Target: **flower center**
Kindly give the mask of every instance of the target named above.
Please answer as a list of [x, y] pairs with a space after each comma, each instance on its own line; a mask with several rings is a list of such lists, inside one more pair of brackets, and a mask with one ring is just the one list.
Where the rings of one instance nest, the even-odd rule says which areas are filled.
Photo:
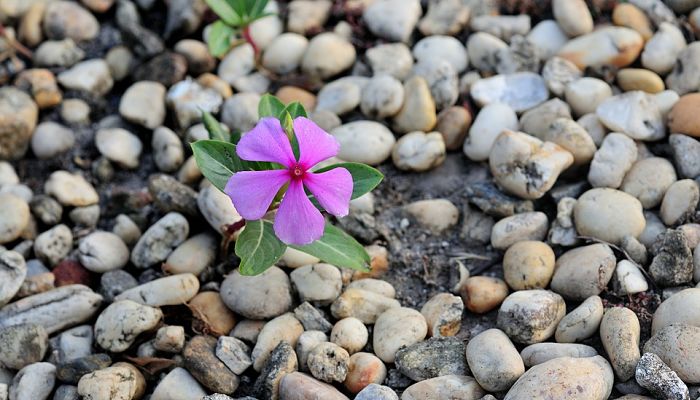
[[304, 176], [305, 172], [299, 165], [296, 165], [292, 168], [290, 168], [290, 173], [291, 171], [292, 178], [299, 179], [300, 179]]

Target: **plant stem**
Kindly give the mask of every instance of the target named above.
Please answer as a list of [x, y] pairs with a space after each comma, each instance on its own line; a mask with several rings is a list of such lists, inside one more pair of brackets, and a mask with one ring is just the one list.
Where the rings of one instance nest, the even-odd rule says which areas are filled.
[[258, 54], [259, 50], [254, 41], [250, 33], [250, 25], [246, 25], [242, 32], [242, 34], [245, 40], [253, 47], [254, 53], [254, 54]]

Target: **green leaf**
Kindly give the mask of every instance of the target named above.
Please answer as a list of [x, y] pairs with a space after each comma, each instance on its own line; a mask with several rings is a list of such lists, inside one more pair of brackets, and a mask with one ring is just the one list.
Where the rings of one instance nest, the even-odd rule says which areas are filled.
[[266, 94], [261, 97], [258, 106], [258, 110], [259, 118], [268, 117], [272, 117], [279, 118], [286, 106], [276, 97], [270, 94]]
[[291, 116], [292, 119], [294, 119], [301, 116], [302, 117], [308, 117], [307, 113], [305, 109], [301, 103], [297, 101], [298, 102], [293, 102], [287, 105], [284, 109], [284, 111], [288, 112]]
[[226, 54], [230, 48], [231, 44], [230, 39], [234, 32], [233, 28], [225, 23], [223, 20], [218, 20], [213, 24], [208, 36], [207, 41], [209, 52], [216, 57]]
[[268, 2], [268, 0], [255, 0], [255, 3], [250, 12], [250, 16], [255, 19], [259, 19], [263, 14]]
[[241, 19], [241, 14], [237, 13], [230, 5], [230, 3], [225, 0], [206, 0], [207, 5], [228, 25], [236, 26], [240, 25]]
[[227, 141], [228, 131], [215, 119], [211, 113], [207, 112], [202, 112], [202, 118], [204, 125], [207, 130], [209, 134], [209, 138], [213, 140]]
[[339, 163], [321, 168], [313, 172], [319, 173], [331, 170], [339, 167], [347, 169], [353, 177], [353, 188], [352, 199], [357, 198], [373, 190], [383, 179], [383, 174], [376, 169], [367, 165], [359, 163]]
[[246, 221], [245, 229], [242, 231], [235, 244], [235, 253], [241, 260], [239, 270], [242, 275], [257, 275], [263, 272], [276, 263], [281, 257], [286, 249], [286, 245], [275, 236], [272, 223], [262, 220]]
[[242, 136], [241, 132], [239, 131], [233, 131], [232, 133], [231, 131], [229, 142], [233, 144], [238, 144]]
[[245, 20], [247, 16], [247, 7], [246, 0], [226, 0], [230, 7], [240, 16], [241, 20]]
[[327, 222], [325, 228], [323, 236], [318, 240], [310, 244], [303, 246], [299, 246], [291, 245], [291, 247], [316, 257], [327, 263], [340, 267], [364, 271], [369, 271], [370, 258], [364, 247], [360, 244], [352, 237], [340, 229]]
[[200, 140], [191, 144], [196, 163], [202, 173], [214, 186], [223, 191], [230, 177], [236, 172], [247, 169], [244, 161], [239, 158], [236, 153], [236, 146], [230, 143], [214, 140]]

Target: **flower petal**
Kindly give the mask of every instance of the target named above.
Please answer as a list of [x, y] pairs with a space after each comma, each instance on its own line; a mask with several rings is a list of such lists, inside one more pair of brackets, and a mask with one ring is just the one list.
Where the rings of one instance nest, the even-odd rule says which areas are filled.
[[316, 198], [326, 211], [338, 217], [347, 216], [349, 209], [349, 204], [353, 189], [353, 181], [352, 176], [348, 170], [344, 168], [339, 167], [322, 173], [315, 173], [307, 172], [303, 179], [304, 184]]
[[266, 171], [244, 171], [235, 173], [228, 181], [224, 191], [231, 199], [236, 209], [243, 218], [247, 220], [256, 220], [262, 218], [268, 210], [271, 203], [275, 196], [282, 186], [290, 180], [290, 178], [288, 170], [270, 170]]
[[306, 245], [320, 238], [323, 234], [325, 222], [319, 210], [315, 208], [305, 193], [301, 180], [292, 180], [277, 212], [274, 223], [274, 230], [277, 237], [282, 241], [288, 244], [301, 245]]
[[297, 117], [293, 122], [294, 131], [299, 145], [300, 154], [299, 163], [306, 171], [321, 161], [322, 161], [337, 155], [340, 147], [339, 142], [331, 135], [323, 130], [310, 119], [303, 117]]
[[250, 161], [258, 161], [275, 162], [283, 165], [289, 167], [293, 166], [296, 162], [289, 139], [277, 118], [267, 117], [260, 120], [256, 126], [241, 138], [237, 146], [237, 153], [240, 158]]

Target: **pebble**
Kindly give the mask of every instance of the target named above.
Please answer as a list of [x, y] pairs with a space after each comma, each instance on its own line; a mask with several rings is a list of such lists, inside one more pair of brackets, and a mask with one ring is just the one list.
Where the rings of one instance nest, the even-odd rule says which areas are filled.
[[324, 332], [315, 330], [306, 330], [300, 335], [295, 348], [299, 363], [300, 370], [304, 371], [308, 371], [308, 357], [312, 350], [318, 345], [322, 343], [328, 342], [328, 337]]
[[180, 367], [176, 367], [169, 372], [158, 384], [155, 388], [151, 396], [151, 400], [188, 400], [194, 398], [202, 398], [207, 394], [196, 379], [186, 370]]
[[515, 35], [525, 35], [529, 32], [531, 25], [530, 16], [526, 15], [518, 15], [514, 16], [506, 15], [474, 15], [470, 20], [470, 28], [474, 31], [480, 31], [489, 33], [509, 42]]
[[66, 88], [78, 91], [86, 92], [94, 96], [102, 96], [108, 93], [112, 89], [113, 81], [107, 63], [102, 59], [92, 59], [75, 64], [69, 69], [58, 74], [57, 78], [59, 83]]
[[496, 182], [509, 192], [525, 199], [536, 199], [541, 197], [554, 185], [559, 174], [573, 163], [573, 155], [554, 143], [548, 142], [543, 142], [538, 139], [523, 133], [508, 130], [504, 130], [496, 139], [489, 157], [490, 168]]
[[[359, 352], [350, 356], [348, 363], [348, 370], [345, 381], [343, 383], [346, 388], [352, 393], [358, 393], [356, 400], [362, 396], [368, 396], [372, 389], [368, 389], [379, 385], [385, 380], [387, 373], [386, 367], [382, 361], [372, 353]], [[375, 399], [371, 397], [367, 399]]]
[[433, 337], [441, 337], [454, 336], [460, 331], [464, 303], [460, 297], [447, 293], [439, 293], [428, 300], [421, 309], [421, 313], [424, 317], [428, 325], [428, 336]]
[[666, 79], [666, 86], [670, 89], [682, 96], [688, 93], [696, 91], [700, 83], [700, 54], [700, 43], [693, 42], [678, 53], [678, 56], [674, 58], [674, 67]]
[[[545, 102], [523, 113], [520, 119], [521, 131], [542, 139], [546, 137], [552, 123], [559, 119], [567, 119], [571, 120], [571, 110], [568, 104], [557, 98]], [[518, 129], [516, 127], [509, 129]]]
[[631, 262], [627, 260], [621, 260], [617, 265], [615, 272], [615, 278], [621, 294], [634, 294], [644, 292], [648, 289], [648, 284], [645, 277], [639, 268]]
[[146, 388], [146, 383], [144, 377], [136, 367], [127, 363], [118, 363], [112, 366], [92, 372], [83, 376], [78, 383], [77, 389], [79, 394], [84, 398], [98, 400], [116, 399], [121, 400], [137, 399], [144, 395]]
[[434, 132], [426, 133], [418, 131], [411, 132], [401, 137], [396, 143], [392, 152], [392, 159], [397, 168], [404, 170], [420, 172], [426, 171], [435, 168], [444, 162], [446, 154], [446, 150], [443, 136], [438, 132]]
[[566, 34], [571, 37], [575, 37], [590, 33], [593, 29], [593, 20], [587, 5], [584, 0], [554, 0], [552, 3], [552, 10], [557, 23]]
[[424, 317], [417, 311], [409, 308], [401, 307], [394, 307], [383, 312], [376, 320], [373, 335], [373, 348], [378, 357], [385, 362], [394, 362], [396, 351], [403, 346], [407, 346], [422, 341], [427, 334], [427, 324]]
[[518, 130], [518, 121], [516, 113], [512, 108], [505, 104], [499, 103], [490, 103], [483, 107], [476, 117], [474, 122], [469, 130], [469, 133], [464, 143], [463, 150], [469, 159], [476, 161], [484, 161], [488, 159], [494, 143], [501, 132], [505, 130]]
[[548, 225], [548, 220], [546, 215], [541, 212], [525, 212], [504, 218], [497, 222], [493, 227], [491, 235], [491, 243], [494, 248], [505, 250], [517, 242], [529, 240], [543, 240], [547, 233]]
[[101, 348], [111, 352], [117, 353], [126, 351], [135, 341], [138, 335], [144, 332], [152, 330], [157, 327], [163, 318], [163, 314], [160, 309], [137, 303], [131, 300], [117, 300], [100, 313], [94, 325], [95, 339]]
[[395, 288], [388, 282], [383, 280], [371, 278], [353, 278], [355, 279], [346, 286], [346, 289], [352, 288], [356, 288], [373, 292], [384, 296], [390, 298], [395, 298], [396, 294]]
[[612, 16], [614, 25], [628, 27], [638, 32], [642, 37], [647, 42], [652, 36], [654, 32], [653, 32], [650, 20], [642, 10], [633, 4], [617, 4], [614, 9]]
[[671, 399], [686, 399], [690, 398], [688, 388], [684, 382], [680, 379], [676, 373], [672, 370], [654, 353], [645, 353], [640, 359], [635, 372], [635, 378], [638, 383], [658, 398]]
[[276, 346], [282, 341], [286, 341], [292, 348], [296, 346], [299, 336], [303, 333], [304, 329], [301, 323], [296, 319], [292, 313], [287, 313], [279, 316], [266, 323], [258, 336], [255, 346], [252, 351], [251, 355], [254, 371], [261, 371]]
[[218, 340], [210, 336], [198, 335], [192, 338], [186, 345], [182, 353], [184, 360], [184, 366], [201, 385], [213, 392], [227, 394], [231, 394], [236, 390], [239, 385], [239, 378], [221, 361], [215, 356], [215, 348]]
[[671, 226], [676, 225], [691, 216], [692, 216], [700, 199], [700, 190], [696, 182], [690, 179], [684, 179], [675, 182], [668, 188], [663, 198], [660, 209], [660, 215], [662, 220], [666, 225]]
[[233, 372], [238, 375], [242, 374], [246, 370], [252, 365], [252, 361], [250, 357], [250, 348], [243, 342], [237, 338], [226, 336], [220, 336], [217, 342], [215, 353], [218, 358]]
[[553, 276], [555, 269], [555, 255], [550, 246], [540, 241], [528, 240], [526, 241], [520, 241], [510, 246], [506, 251], [503, 258], [503, 266], [504, 278], [509, 287], [515, 290], [538, 289], [542, 289], [546, 288]]
[[37, 236], [34, 242], [34, 252], [37, 257], [44, 262], [52, 266], [57, 264], [67, 256], [72, 249], [73, 241], [73, 236], [70, 229], [66, 225], [60, 224], [44, 232]]
[[93, 327], [90, 325], [81, 325], [64, 331], [57, 336], [56, 341], [56, 348], [54, 353], [58, 362], [66, 362], [89, 356], [93, 353]]
[[[329, 111], [339, 116], [346, 114], [354, 110], [360, 103], [363, 89], [368, 84], [363, 80], [358, 80], [351, 77], [349, 78], [340, 78], [324, 86], [318, 93], [318, 103], [316, 109], [318, 111]], [[400, 103], [403, 104], [403, 86], [401, 92]], [[360, 86], [359, 82], [364, 82]]]
[[695, 110], [700, 103], [700, 94], [694, 93], [681, 96], [679, 100], [675, 104], [668, 115], [668, 125], [671, 132], [684, 134], [695, 137], [700, 137], [700, 131], [696, 126], [697, 121], [695, 116], [693, 114], [693, 110]]
[[548, 361], [552, 359], [563, 357], [580, 358], [586, 358], [598, 355], [597, 351], [592, 347], [584, 344], [544, 343], [537, 343], [528, 346], [523, 349], [520, 354], [526, 367], [531, 367]]
[[175, 117], [179, 126], [184, 128], [201, 121], [202, 112], [217, 113], [223, 101], [222, 96], [214, 89], [206, 87], [191, 79], [186, 79], [171, 86], [167, 93], [166, 98], [167, 103], [175, 113]]
[[223, 105], [221, 113], [221, 121], [233, 131], [248, 132], [255, 126], [258, 120], [257, 106], [260, 100], [260, 95], [256, 93], [238, 93], [226, 99]]
[[[590, 113], [595, 113], [599, 105], [612, 96], [612, 90], [609, 84], [602, 80], [590, 77], [584, 77], [579, 79], [574, 80], [567, 84], [564, 90], [564, 94], [567, 102], [571, 107], [575, 114], [579, 116]], [[610, 117], [617, 117], [612, 115]]]
[[79, 174], [72, 174], [66, 171], [60, 170], [52, 173], [44, 185], [44, 192], [56, 198], [62, 205], [67, 206], [79, 207], [91, 205], [97, 203], [99, 199], [98, 195], [93, 186], [88, 182]]
[[600, 356], [585, 358], [575, 358], [565, 357], [553, 359], [534, 366], [527, 371], [521, 377], [509, 390], [504, 399], [509, 400], [522, 400], [536, 398], [540, 396], [547, 398], [568, 398], [598, 400], [604, 400], [608, 398], [612, 390], [614, 379], [613, 372], [607, 361]]
[[451, 36], [433, 35], [435, 36], [428, 36], [420, 40], [413, 46], [412, 51], [413, 55], [419, 64], [424, 61], [428, 60], [444, 60], [450, 63], [457, 73], [463, 72], [468, 67], [468, 56], [466, 48], [455, 38]]
[[303, 302], [307, 301], [322, 305], [326, 305], [330, 304], [340, 295], [342, 287], [342, 280], [340, 270], [334, 266], [329, 264], [319, 263], [300, 267], [291, 272], [290, 279], [299, 295], [300, 301]]
[[[398, 396], [391, 388], [374, 383], [367, 385], [361, 392], [359, 392], [355, 398], [355, 400], [399, 400]], [[436, 4], [442, 4], [441, 2]]]
[[367, 343], [369, 335], [367, 329], [359, 319], [350, 317], [342, 319], [335, 324], [331, 332], [330, 339], [331, 342], [336, 344], [346, 350], [351, 355], [363, 349]]
[[[608, 65], [619, 67], [624, 67], [632, 63], [639, 55], [644, 44], [642, 36], [634, 30], [624, 27], [614, 27], [610, 26], [601, 28], [571, 40], [560, 50], [558, 56], [567, 59], [575, 64], [582, 70], [588, 67], [596, 67]], [[609, 44], [603, 47], [601, 43]]]
[[127, 290], [115, 297], [115, 301], [126, 300], [130, 300], [145, 305], [157, 307], [169, 305], [176, 305], [185, 304], [197, 294], [200, 284], [196, 276], [190, 273], [184, 273], [156, 279]]
[[158, 82], [148, 81], [139, 81], [130, 86], [123, 95], [119, 105], [119, 113], [127, 120], [150, 129], [154, 129], [163, 124], [166, 112], [165, 105], [165, 99], [166, 89], [164, 85]]
[[68, 124], [75, 124], [82, 125], [88, 123], [90, 120], [90, 106], [85, 101], [78, 99], [66, 99], [61, 103], [60, 114], [61, 118]]
[[314, 110], [316, 103], [316, 96], [312, 93], [308, 91], [298, 87], [294, 86], [283, 86], [277, 90], [276, 95], [282, 102], [286, 104], [291, 103], [295, 101], [299, 101], [307, 110]]
[[153, 342], [153, 345], [156, 350], [172, 353], [179, 353], [184, 348], [185, 338], [184, 328], [181, 326], [165, 326], [158, 329], [156, 336]]
[[99, 21], [87, 10], [82, 7], [77, 3], [68, 1], [56, 1], [46, 5], [43, 17], [43, 29], [46, 35], [50, 39], [57, 40], [69, 38], [77, 42], [91, 40], [97, 37], [100, 29]]
[[469, 376], [457, 375], [446, 375], [437, 377], [419, 382], [411, 385], [402, 394], [401, 400], [436, 400], [457, 398], [470, 399], [479, 399], [487, 393], [480, 386], [475, 379]]
[[499, 278], [482, 276], [475, 276], [467, 278], [461, 286], [460, 292], [465, 306], [469, 311], [480, 314], [488, 312], [499, 306], [508, 295], [508, 288], [505, 282]]
[[609, 129], [613, 131], [624, 133], [634, 139], [641, 140], [657, 140], [666, 136], [665, 128], [662, 115], [659, 109], [658, 105], [653, 96], [639, 90], [635, 90], [605, 99], [596, 107], [596, 113], [600, 121]]
[[569, 39], [569, 38], [556, 21], [548, 19], [545, 19], [536, 24], [526, 36], [528, 42], [532, 43], [537, 50], [538, 54], [544, 60], [548, 60], [557, 54], [559, 51]]
[[665, 287], [682, 285], [692, 281], [693, 271], [693, 265], [691, 249], [685, 235], [679, 230], [667, 230], [663, 236], [658, 238], [653, 248], [655, 255], [648, 270], [651, 277], [659, 286]]
[[356, 58], [356, 51], [354, 46], [342, 37], [334, 33], [326, 32], [316, 36], [311, 39], [301, 62], [301, 69], [306, 75], [322, 79], [326, 79], [336, 75], [352, 66]]
[[8, 303], [20, 289], [28, 272], [26, 263], [22, 255], [14, 251], [6, 251], [0, 248], [0, 308]]
[[214, 236], [208, 233], [202, 233], [191, 237], [176, 248], [168, 257], [162, 268], [167, 273], [174, 274], [191, 273], [197, 275], [204, 271], [206, 267], [212, 265], [215, 260], [218, 243]]
[[594, 244], [569, 250], [558, 258], [551, 284], [552, 289], [566, 298], [578, 301], [582, 301], [591, 296], [600, 294], [606, 287], [613, 275], [616, 264], [616, 259], [610, 247], [604, 244]]
[[666, 326], [673, 324], [685, 324], [700, 327], [700, 314], [696, 306], [700, 300], [700, 288], [691, 288], [689, 289], [684, 289], [662, 302], [656, 310], [652, 320], [652, 334], [656, 333]]
[[25, 230], [30, 225], [30, 210], [29, 206], [25, 200], [13, 194], [7, 193], [0, 193], [0, 202], [4, 205], [0, 210], [0, 244], [10, 243], [18, 239]]
[[427, 12], [418, 24], [418, 28], [422, 34], [428, 37], [432, 35], [454, 35], [462, 31], [468, 21], [470, 14], [470, 8], [465, 4], [457, 0], [447, 1], [429, 4]]
[[74, 133], [69, 129], [61, 125], [54, 122], [43, 122], [37, 126], [31, 140], [31, 148], [36, 157], [40, 159], [50, 159], [59, 156], [73, 148], [75, 141]]
[[14, 377], [9, 387], [9, 398], [15, 400], [27, 400], [32, 399], [43, 400], [48, 399], [54, 387], [56, 378], [56, 368], [53, 364], [46, 362], [38, 362], [29, 365], [21, 369]]
[[28, 148], [31, 137], [37, 122], [38, 112], [38, 108], [30, 96], [23, 92], [13, 87], [6, 86], [0, 89], [0, 140], [2, 147], [0, 150], [0, 157], [4, 159], [17, 159], [22, 157]]
[[58, 87], [54, 74], [47, 69], [29, 69], [19, 74], [15, 80], [15, 86], [20, 89], [30, 93], [40, 109], [44, 109], [53, 107], [61, 103], [62, 98], [62, 94]]
[[122, 268], [126, 265], [129, 260], [129, 250], [120, 237], [113, 233], [102, 231], [96, 231], [80, 240], [78, 251], [78, 255], [81, 265], [93, 272], [102, 273]]
[[423, 77], [426, 81], [428, 85], [437, 110], [441, 110], [455, 104], [459, 96], [459, 81], [457, 73], [451, 63], [447, 60], [439, 58], [433, 59], [425, 59], [419, 62], [414, 66], [413, 71], [415, 75]]
[[391, 42], [407, 42], [417, 23], [422, 13], [420, 2], [416, 0], [403, 1], [401, 0], [379, 0], [369, 5], [363, 12], [362, 17], [368, 28], [374, 35]]
[[141, 235], [141, 231], [139, 227], [127, 216], [123, 214], [119, 214], [115, 219], [115, 224], [112, 230], [113, 233], [120, 237], [125, 244], [131, 245], [137, 242]]
[[466, 375], [469, 369], [465, 355], [466, 347], [465, 342], [461, 339], [449, 337], [443, 337], [441, 338], [433, 338], [401, 348], [396, 353], [395, 363], [399, 372], [415, 381], [421, 381], [439, 376], [448, 375]]
[[288, 373], [296, 372], [298, 368], [298, 360], [293, 348], [287, 343], [283, 341], [278, 344], [273, 351], [268, 362], [265, 365], [259, 376], [254, 383], [254, 390], [260, 397], [274, 399], [279, 398], [279, 384], [281, 379]]
[[605, 136], [601, 146], [596, 152], [591, 163], [588, 175], [588, 180], [593, 187], [606, 187], [615, 189], [620, 187], [625, 176], [637, 159], [637, 148], [635, 142], [628, 136], [620, 133], [612, 132]]
[[331, 312], [334, 317], [338, 319], [353, 317], [358, 319], [366, 324], [371, 324], [375, 323], [379, 315], [383, 314], [386, 310], [400, 307], [400, 303], [396, 300], [371, 291], [355, 288], [346, 289], [331, 305]]
[[496, 392], [506, 390], [512, 386], [515, 382], [525, 371], [524, 363], [517, 350], [506, 334], [497, 329], [489, 329], [472, 338], [467, 345], [466, 355], [470, 370], [481, 387], [490, 392]]
[[236, 223], [242, 219], [234, 207], [229, 197], [224, 193], [212, 186], [207, 186], [199, 191], [197, 198], [197, 205], [201, 213], [209, 224], [216, 232], [223, 233], [229, 225]]
[[327, 21], [332, 4], [330, 1], [316, 1], [301, 0], [290, 3], [289, 12], [287, 25], [287, 29], [292, 32], [303, 34], [320, 30]]
[[431, 199], [416, 201], [404, 206], [404, 209], [419, 222], [418, 223], [436, 233], [440, 233], [457, 224], [459, 217], [459, 211], [453, 203], [446, 199]]
[[414, 131], [430, 132], [437, 123], [436, 105], [427, 82], [422, 76], [413, 76], [404, 83], [404, 102], [402, 108], [395, 116], [393, 120], [393, 129], [398, 133], [406, 133]]
[[579, 197], [574, 208], [574, 217], [577, 232], [581, 235], [594, 237], [617, 245], [627, 235], [639, 237], [645, 226], [645, 219], [642, 208], [642, 204], [634, 197], [622, 191], [606, 188], [595, 188], [587, 191]]
[[469, 36], [466, 46], [470, 63], [477, 69], [484, 72], [495, 72], [500, 64], [500, 58], [503, 53], [508, 51], [508, 45], [499, 38], [491, 34], [484, 32], [475, 32]]
[[173, 172], [177, 170], [184, 161], [184, 152], [182, 144], [178, 136], [173, 131], [166, 127], [162, 126], [154, 129], [151, 144], [154, 154], [154, 160], [159, 170], [163, 172]]
[[300, 321], [306, 330], [316, 330], [328, 333], [333, 325], [327, 320], [325, 315], [319, 310], [306, 301], [294, 309], [294, 314]]
[[307, 38], [297, 33], [287, 32], [276, 37], [266, 48], [262, 58], [262, 63], [264, 67], [278, 74], [287, 74], [296, 70], [300, 65], [303, 57], [308, 47], [309, 42]]
[[303, 373], [297, 372], [292, 372], [283, 376], [279, 385], [279, 398], [282, 400], [303, 400], [316, 397], [317, 398], [326, 400], [349, 400], [346, 396], [330, 385], [319, 381]]
[[186, 238], [189, 232], [189, 225], [185, 217], [178, 213], [174, 212], [170, 212], [160, 219], [143, 233], [134, 247], [131, 254], [131, 262], [137, 267], [143, 269], [149, 267], [154, 264], [164, 261], [176, 247], [180, 245]]
[[0, 365], [6, 368], [17, 370], [21, 369], [28, 365], [39, 362], [43, 359], [49, 345], [47, 331], [40, 325], [29, 323], [0, 328]]
[[199, 326], [205, 327], [212, 334], [216, 336], [229, 334], [236, 324], [236, 319], [231, 311], [227, 308], [218, 292], [201, 292], [190, 300], [188, 304], [193, 313], [195, 320], [192, 325], [194, 331]]
[[686, 46], [685, 38], [682, 32], [673, 24], [666, 22], [662, 22], [658, 27], [657, 31], [646, 43], [643, 51], [641, 55], [641, 62], [644, 67], [659, 74], [665, 74], [671, 71], [679, 54]]
[[660, 204], [666, 191], [677, 179], [674, 167], [668, 160], [658, 157], [649, 157], [637, 161], [632, 167], [625, 177], [621, 186], [621, 190], [637, 198], [644, 208], [653, 208]]
[[492, 103], [502, 103], [507, 105], [517, 112], [521, 112], [536, 106], [548, 99], [548, 92], [544, 81], [542, 77], [534, 73], [528, 72], [521, 72], [507, 75], [499, 75], [489, 78], [485, 78], [478, 81], [473, 84], [470, 90], [471, 97], [481, 106]]
[[323, 110], [314, 110], [310, 115], [310, 119], [316, 123], [322, 129], [327, 132], [329, 132], [334, 129], [342, 125], [341, 119], [335, 114], [329, 111]]
[[694, 178], [700, 175], [700, 155], [700, 142], [688, 136], [674, 133], [669, 136], [669, 143], [676, 168], [680, 176], [690, 178]]
[[400, 110], [404, 101], [404, 89], [400, 81], [393, 77], [388, 75], [379, 75], [370, 79], [367, 83], [361, 94], [360, 105], [363, 114], [369, 117], [380, 119], [395, 116]]
[[221, 297], [225, 304], [234, 312], [248, 318], [255, 319], [267, 319], [279, 316], [288, 311], [292, 305], [291, 285], [287, 274], [275, 265], [258, 276], [242, 276], [239, 271], [235, 270], [227, 276], [221, 285]]
[[[700, 382], [700, 369], [696, 361], [699, 355], [700, 330], [697, 326], [693, 326], [681, 324], [675, 324], [666, 326], [657, 330], [654, 334], [645, 344], [643, 348], [644, 353], [654, 353], [687, 384], [696, 385]], [[684, 304], [683, 307], [690, 307], [690, 304]]]
[[397, 79], [402, 80], [406, 79], [411, 73], [413, 65], [413, 57], [409, 48], [404, 43], [384, 43], [370, 48], [366, 51], [365, 56], [375, 76], [384, 74], [392, 76]]
[[[565, 91], [569, 84], [580, 79], [582, 75], [582, 73], [574, 63], [566, 59], [554, 56], [545, 62], [544, 66], [542, 69], [542, 76], [549, 90], [557, 96], [562, 97], [565, 93]], [[584, 103], [583, 102], [579, 102], [581, 107]]]
[[371, 165], [378, 165], [385, 161], [390, 155], [393, 147], [396, 141], [392, 132], [379, 122], [360, 120], [341, 125], [330, 132], [340, 143], [340, 150], [337, 157], [347, 161], [364, 163]]
[[543, 138], [541, 139], [557, 144], [572, 154], [574, 158], [574, 166], [580, 166], [590, 163], [596, 151], [596, 146], [592, 138], [581, 125], [569, 118], [558, 118], [549, 125], [549, 127]]
[[607, 310], [602, 319], [600, 326], [600, 334], [602, 343], [610, 359], [613, 368], [617, 376], [620, 380], [625, 381], [633, 377], [635, 372], [635, 369], [640, 358], [639, 344], [640, 336], [640, 326], [639, 321], [634, 312], [624, 307], [614, 307]]
[[41, 43], [34, 53], [34, 61], [36, 66], [47, 67], [71, 67], [84, 58], [85, 54], [71, 38], [53, 41], [49, 40]]
[[307, 364], [310, 371], [313, 376], [318, 379], [327, 382], [343, 382], [347, 376], [349, 359], [349, 355], [347, 351], [335, 343], [325, 342], [317, 345], [312, 349], [308, 356]]
[[468, 110], [460, 106], [453, 106], [443, 110], [438, 114], [437, 119], [436, 131], [442, 135], [447, 150], [457, 150], [461, 148], [470, 128], [472, 121], [472, 115]]
[[664, 90], [664, 84], [662, 79], [658, 75], [651, 71], [644, 69], [627, 68], [617, 71], [616, 79], [622, 90], [627, 91], [634, 91], [638, 90], [653, 94], [661, 92]]
[[566, 305], [561, 296], [553, 292], [545, 290], [524, 290], [512, 293], [504, 300], [498, 312], [497, 325], [503, 331], [516, 343], [529, 344], [542, 342], [552, 336], [558, 324], [566, 313]]

